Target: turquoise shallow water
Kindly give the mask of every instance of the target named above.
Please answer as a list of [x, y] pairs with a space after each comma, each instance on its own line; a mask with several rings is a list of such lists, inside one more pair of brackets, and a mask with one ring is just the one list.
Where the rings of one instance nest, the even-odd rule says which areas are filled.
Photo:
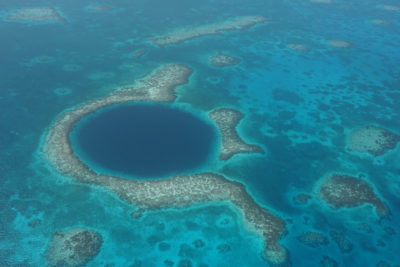
[[[176, 266], [267, 266], [261, 255], [262, 240], [245, 230], [239, 215], [232, 209], [219, 203], [179, 210], [165, 210], [148, 213], [141, 219], [132, 219], [131, 212], [135, 209], [101, 189], [74, 183], [69, 179], [50, 172], [37, 153], [41, 137], [56, 115], [68, 108], [112, 91], [117, 86], [130, 83], [165, 63], [183, 63], [194, 69], [189, 83], [177, 89], [179, 103], [202, 113], [223, 106], [240, 110], [246, 116], [237, 129], [247, 142], [260, 144], [267, 152], [263, 155], [239, 155], [226, 162], [217, 161], [208, 167], [244, 184], [259, 204], [273, 210], [287, 222], [287, 232], [281, 241], [289, 249], [292, 266], [330, 266], [327, 259], [334, 260], [338, 266], [398, 266], [400, 261], [399, 223], [400, 167], [400, 147], [377, 159], [349, 154], [345, 148], [345, 135], [351, 128], [367, 124], [379, 125], [400, 134], [399, 26], [400, 12], [382, 9], [382, 5], [398, 5], [397, 1], [333, 1], [332, 5], [305, 1], [254, 1], [244, 4], [240, 1], [153, 1], [103, 1], [95, 4], [109, 6], [110, 10], [92, 11], [93, 3], [89, 1], [34, 1], [2, 2], [0, 29], [2, 33], [0, 75], [0, 189], [0, 266], [46, 266], [44, 255], [53, 232], [76, 227], [84, 227], [98, 231], [103, 235], [104, 241], [101, 251], [87, 266], [167, 266], [166, 260], [173, 261]], [[391, 210], [389, 218], [378, 219], [372, 209], [367, 207], [335, 211], [314, 198], [306, 205], [299, 205], [292, 200], [298, 192], [314, 195], [313, 190], [324, 174], [335, 171], [363, 175]], [[271, 21], [245, 30], [204, 37], [179, 44], [160, 48], [151, 45], [145, 40], [177, 28], [220, 21], [238, 15], [264, 15]], [[66, 19], [66, 23], [19, 23], [3, 20], [9, 11], [32, 6], [54, 6]], [[240, 58], [242, 63], [232, 67], [218, 68], [210, 66], [207, 58], [219, 51]], [[326, 236], [327, 242], [313, 247], [299, 241], [302, 234], [309, 230]], [[335, 241], [333, 232], [341, 232], [352, 245], [351, 251], [341, 251]], [[336, 48], [328, 45], [327, 40], [344, 40], [352, 45], [348, 48]], [[310, 51], [293, 51], [286, 46], [293, 43], [306, 44]], [[137, 58], [131, 56], [137, 49], [145, 49], [145, 54]], [[371, 22], [379, 18], [389, 24], [378, 25]], [[195, 248], [195, 240], [201, 240], [205, 245]], [[226, 217], [229, 224], [220, 224]]]

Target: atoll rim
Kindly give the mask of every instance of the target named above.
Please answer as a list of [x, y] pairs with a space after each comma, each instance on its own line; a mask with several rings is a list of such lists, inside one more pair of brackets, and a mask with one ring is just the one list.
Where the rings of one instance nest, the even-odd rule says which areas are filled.
[[[78, 158], [74, 153], [69, 139], [69, 135], [75, 124], [85, 116], [105, 107], [115, 104], [139, 102], [173, 102], [176, 97], [174, 93], [175, 87], [186, 83], [192, 71], [184, 65], [172, 64], [163, 66], [132, 85], [123, 87], [101, 98], [84, 103], [62, 113], [53, 123], [45, 135], [42, 149], [43, 157], [60, 173], [82, 183], [98, 185], [115, 193], [122, 199], [144, 209], [155, 209], [177, 207], [183, 207], [191, 205], [218, 201], [231, 203], [240, 211], [250, 228], [263, 238], [266, 244], [265, 251], [271, 261], [285, 261], [286, 253], [278, 242], [285, 229], [285, 224], [282, 219], [257, 205], [248, 193], [242, 184], [229, 180], [222, 176], [212, 173], [204, 173], [189, 175], [178, 175], [166, 179], [154, 180], [128, 180], [121, 177], [97, 173]], [[239, 153], [258, 153], [263, 152], [261, 148], [255, 145], [249, 145], [242, 140], [236, 131], [236, 126], [243, 117], [241, 113], [232, 109], [222, 108], [211, 112], [209, 116], [216, 124], [221, 133], [222, 141], [220, 159], [226, 160]]]

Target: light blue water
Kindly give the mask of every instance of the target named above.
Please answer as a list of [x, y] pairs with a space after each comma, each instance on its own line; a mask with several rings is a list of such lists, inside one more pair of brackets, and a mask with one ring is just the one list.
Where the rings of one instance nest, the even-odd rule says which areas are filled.
[[[314, 3], [304, 0], [269, 1], [259, 0], [248, 2], [230, 0], [198, 1], [102, 1], [95, 4], [110, 6], [111, 10], [91, 12], [92, 1], [0, 1], [2, 19], [15, 8], [48, 6], [57, 8], [66, 19], [66, 23], [30, 24], [1, 21], [0, 63], [0, 266], [45, 266], [44, 253], [53, 232], [75, 227], [85, 227], [99, 231], [105, 239], [101, 251], [87, 266], [166, 266], [164, 260], [172, 260], [177, 267], [180, 261], [189, 260], [193, 266], [267, 266], [261, 255], [261, 240], [245, 230], [239, 216], [228, 207], [213, 205], [181, 210], [155, 211], [136, 221], [130, 214], [135, 209], [101, 189], [77, 184], [48, 170], [37, 155], [40, 137], [58, 113], [70, 107], [112, 91], [116, 86], [130, 83], [165, 63], [183, 63], [194, 69], [189, 84], [178, 88], [178, 101], [202, 112], [224, 106], [238, 109], [246, 115], [237, 130], [248, 142], [261, 144], [268, 152], [264, 155], [237, 156], [226, 162], [217, 162], [209, 168], [245, 184], [258, 203], [273, 210], [287, 222], [287, 233], [281, 242], [289, 249], [292, 266], [326, 266], [320, 262], [329, 255], [339, 266], [375, 266], [382, 261], [396, 267], [400, 262], [399, 224], [400, 162], [399, 148], [376, 160], [351, 155], [345, 151], [345, 134], [351, 128], [366, 124], [376, 124], [400, 133], [400, 53], [398, 47], [400, 40], [400, 12], [381, 9], [381, 5], [400, 5], [396, 0], [372, 1], [335, 1], [331, 4]], [[314, 198], [306, 205], [297, 205], [292, 199], [299, 191], [313, 195], [314, 186], [324, 174], [334, 171], [363, 173], [391, 210], [391, 217], [380, 220], [369, 207], [335, 211]], [[149, 45], [147, 39], [178, 28], [220, 21], [237, 15], [265, 15], [271, 22], [245, 30], [205, 37], [176, 45], [160, 48]], [[209, 66], [208, 57], [219, 50], [242, 59], [239, 65], [220, 69]], [[299, 242], [297, 237], [307, 231], [321, 232], [328, 240], [328, 244], [313, 248]], [[341, 252], [331, 235], [331, 231], [342, 232], [353, 245], [351, 253]], [[343, 40], [352, 44], [350, 48], [335, 48], [328, 45], [326, 40]], [[294, 51], [286, 47], [292, 43], [300, 43], [309, 46], [308, 52]], [[232, 223], [223, 228], [218, 222], [227, 215]], [[130, 55], [139, 48], [147, 52], [137, 59]], [[386, 20], [388, 25], [377, 25], [370, 22], [374, 19]], [[204, 241], [204, 247], [196, 249], [193, 242], [199, 239]], [[46, 63], [38, 63], [36, 59], [43, 56], [49, 57]], [[218, 249], [218, 245], [228, 245], [230, 250], [224, 252]], [[37, 219], [39, 223], [33, 227], [28, 223]], [[364, 230], [366, 224], [372, 231]]]

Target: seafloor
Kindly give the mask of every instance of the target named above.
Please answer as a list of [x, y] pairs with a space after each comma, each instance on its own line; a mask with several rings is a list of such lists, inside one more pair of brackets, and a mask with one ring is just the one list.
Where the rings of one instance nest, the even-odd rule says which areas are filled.
[[[0, 29], [2, 33], [0, 75], [0, 172], [0, 266], [47, 266], [63, 256], [55, 246], [71, 235], [78, 249], [88, 253], [77, 253], [77, 262], [91, 266], [266, 266], [272, 262], [263, 249], [268, 246], [268, 236], [250, 230], [248, 214], [265, 213], [284, 222], [285, 230], [278, 242], [289, 251], [284, 265], [301, 266], [399, 266], [400, 258], [400, 199], [400, 93], [399, 48], [400, 7], [396, 0], [370, 1], [313, 0], [253, 1], [245, 5], [240, 1], [158, 1], [66, 1], [54, 3], [39, 0], [34, 3], [2, 3]], [[226, 187], [229, 192], [221, 198], [223, 187], [210, 191], [205, 204], [204, 198], [188, 199], [180, 194], [182, 206], [157, 202], [156, 207], [142, 206], [139, 198], [124, 194], [129, 186], [117, 188], [92, 176], [82, 182], [77, 173], [69, 172], [45, 153], [47, 137], [60, 117], [96, 100], [115, 93], [116, 88], [126, 88], [164, 66], [184, 66], [192, 71], [188, 80], [174, 81], [172, 95], [158, 101], [173, 101], [177, 107], [204, 115], [218, 124], [218, 114], [238, 114], [236, 131], [221, 133], [219, 157], [189, 174], [172, 178], [182, 180], [182, 189], [187, 179], [199, 178], [200, 184], [205, 174]], [[229, 140], [244, 140], [246, 153], [231, 153]], [[212, 64], [210, 57], [221, 54], [236, 59], [234, 63]], [[241, 189], [238, 198], [232, 197], [230, 186]], [[160, 44], [153, 41], [168, 36], [174, 39]], [[65, 150], [53, 154], [62, 158]]]

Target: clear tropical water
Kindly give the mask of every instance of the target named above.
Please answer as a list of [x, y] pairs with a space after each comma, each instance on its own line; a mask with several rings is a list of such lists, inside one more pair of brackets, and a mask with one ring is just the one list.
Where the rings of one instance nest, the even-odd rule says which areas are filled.
[[[400, 265], [400, 237], [400, 158], [399, 147], [378, 160], [354, 156], [345, 151], [345, 135], [351, 128], [367, 124], [379, 125], [400, 133], [400, 11], [383, 9], [383, 5], [400, 5], [396, 0], [371, 1], [333, 0], [331, 4], [317, 3], [304, 0], [257, 0], [246, 2], [233, 0], [187, 1], [86, 1], [0, 1], [0, 60], [0, 266], [46, 266], [45, 252], [53, 232], [74, 227], [86, 227], [100, 232], [104, 239], [101, 251], [87, 266], [168, 266], [170, 261], [179, 266], [267, 266], [262, 256], [262, 241], [246, 230], [237, 214], [225, 206], [207, 205], [184, 209], [153, 211], [137, 221], [131, 217], [132, 207], [100, 188], [74, 183], [69, 179], [50, 172], [38, 154], [40, 138], [57, 114], [68, 108], [112, 91], [117, 85], [130, 84], [164, 63], [180, 63], [190, 66], [194, 71], [188, 84], [178, 88], [178, 102], [202, 113], [223, 106], [240, 110], [245, 116], [237, 131], [249, 142], [260, 144], [268, 152], [263, 155], [239, 155], [226, 162], [217, 161], [210, 168], [244, 184], [258, 203], [272, 210], [287, 222], [287, 232], [281, 241], [289, 251], [292, 266], [324, 266], [323, 259], [332, 259], [340, 266], [380, 266]], [[292, 198], [299, 192], [313, 195], [314, 186], [324, 174], [333, 171], [364, 174], [391, 210], [390, 218], [378, 219], [372, 209], [365, 207], [348, 210], [333, 210], [313, 197], [309, 205], [297, 205]], [[240, 15], [265, 15], [270, 21], [242, 31], [232, 31], [219, 35], [203, 37], [179, 44], [159, 48], [147, 43], [148, 39], [179, 28], [216, 22]], [[67, 20], [62, 23], [19, 23], [5, 20], [8, 12], [24, 7], [55, 7]], [[241, 64], [219, 69], [209, 65], [208, 58], [220, 50], [241, 59]], [[299, 241], [302, 234], [308, 231], [322, 233], [329, 241], [313, 248]], [[350, 252], [341, 252], [332, 236], [332, 231], [342, 232], [354, 247]], [[347, 48], [338, 48], [327, 45], [327, 40], [344, 40], [352, 45]], [[293, 42], [307, 45], [309, 51], [297, 51], [287, 48]], [[131, 56], [138, 48], [147, 51], [140, 57]], [[100, 5], [112, 8], [96, 11], [92, 7]], [[227, 217], [229, 224], [220, 224]]]

